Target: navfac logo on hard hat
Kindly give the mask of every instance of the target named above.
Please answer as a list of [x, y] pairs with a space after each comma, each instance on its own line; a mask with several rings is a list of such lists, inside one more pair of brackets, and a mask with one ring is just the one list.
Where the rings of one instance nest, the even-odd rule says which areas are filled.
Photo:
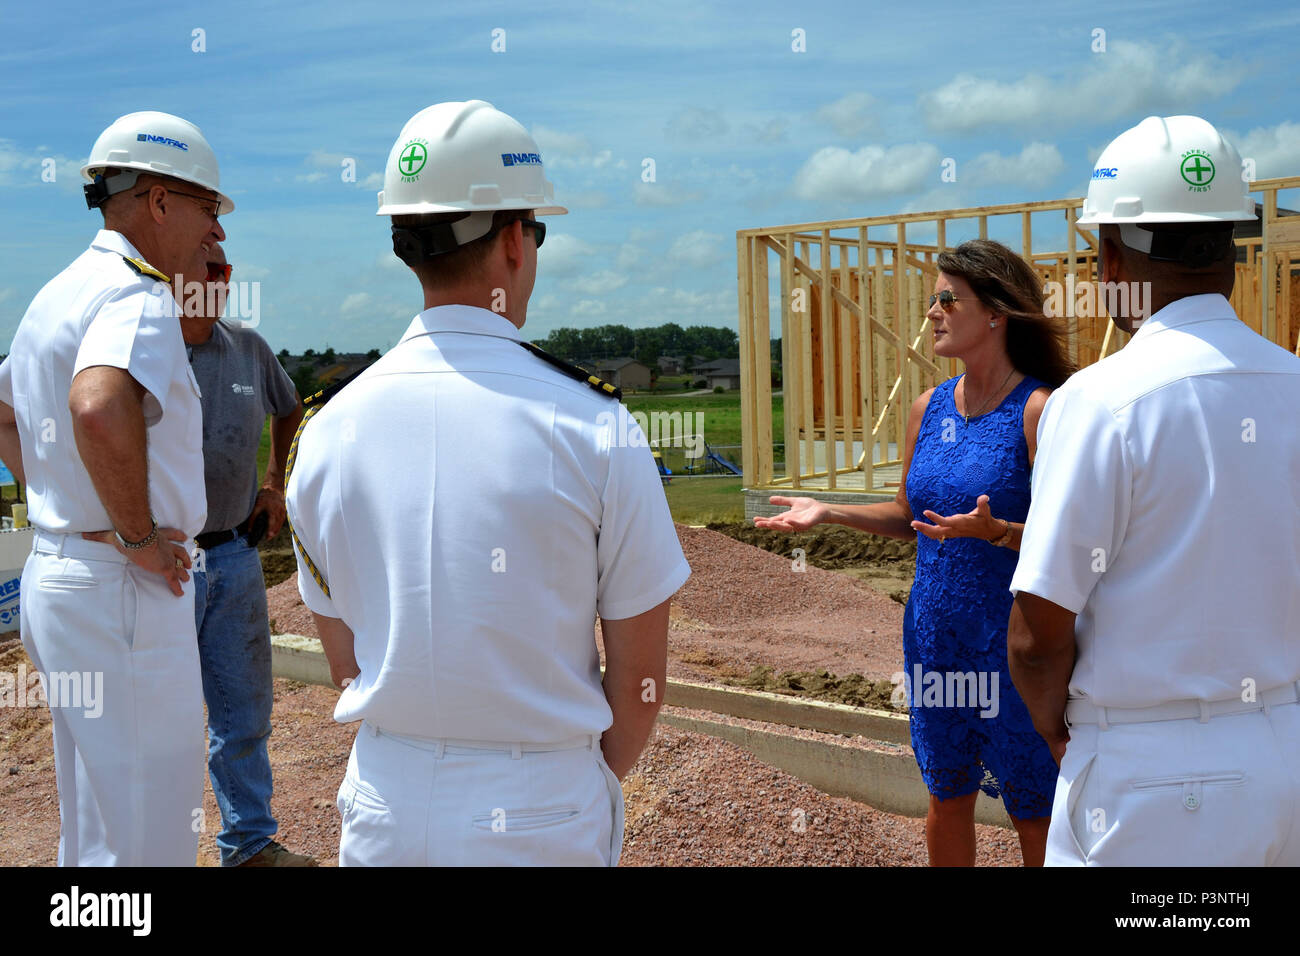
[[1114, 179], [1118, 178], [1118, 167], [1112, 167], [1108, 168], [1104, 167], [1099, 167], [1094, 170], [1091, 178], [1094, 180], [1105, 179]]
[[146, 142], [157, 143], [174, 147], [185, 151], [189, 150], [187, 144], [175, 140], [167, 137], [144, 133], [139, 133], [137, 136], [137, 142]]
[[504, 166], [508, 167], [516, 165], [542, 165], [542, 159], [538, 153], [501, 153]]

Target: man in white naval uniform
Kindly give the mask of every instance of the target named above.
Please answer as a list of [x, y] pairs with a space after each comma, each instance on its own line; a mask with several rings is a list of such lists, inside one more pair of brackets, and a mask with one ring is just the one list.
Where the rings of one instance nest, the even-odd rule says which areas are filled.
[[[394, 216], [394, 249], [422, 281], [425, 305], [397, 346], [333, 398], [300, 430], [301, 444], [291, 456], [287, 504], [299, 548], [299, 588], [316, 621], [337, 683], [349, 682], [334, 713], [338, 721], [363, 721], [338, 795], [343, 824], [340, 865], [615, 865], [622, 847], [623, 801], [618, 779], [637, 761], [663, 699], [669, 600], [689, 575], [649, 447], [610, 386], [525, 347], [520, 335], [546, 229], [532, 216], [557, 214], [536, 145], [520, 124], [482, 101], [439, 103], [410, 119], [390, 154], [379, 214]], [[599, 614], [608, 666], [602, 682], [592, 628]]]
[[1232, 222], [1254, 218], [1238, 152], [1204, 119], [1151, 117], [1111, 142], [1098, 161], [1080, 222], [1098, 224], [1105, 281], [1149, 284], [1150, 317], [1111, 312], [1118, 326], [1136, 332], [1122, 351], [1078, 372], [1050, 397], [1043, 413], [1026, 531], [1011, 590], [1018, 593], [1008, 635], [1012, 677], [1061, 765], [1045, 856], [1047, 865], [1300, 865], [1300, 498], [1300, 360], [1250, 330], [1230, 308], [1236, 261]]
[[215, 156], [196, 126], [169, 114], [146, 112], [123, 116], [100, 135], [85, 167], [87, 204], [103, 211], [104, 224], [87, 251], [41, 289], [26, 312], [0, 373], [5, 461], [20, 449], [35, 545], [21, 578], [23, 644], [50, 688], [93, 682], [101, 688], [102, 713], [87, 709], [77, 700], [50, 700], [61, 820], [60, 865], [194, 865], [202, 800], [203, 718], [188, 545], [206, 519], [199, 392], [185, 356], [173, 287], [206, 277], [206, 250], [225, 235], [216, 217], [234, 207], [220, 190]]

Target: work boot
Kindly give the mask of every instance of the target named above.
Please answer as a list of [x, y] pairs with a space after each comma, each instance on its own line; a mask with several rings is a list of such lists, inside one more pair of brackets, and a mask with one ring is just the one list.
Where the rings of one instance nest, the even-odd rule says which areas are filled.
[[292, 853], [275, 841], [271, 841], [255, 855], [238, 866], [243, 867], [315, 867], [319, 865], [313, 857]]

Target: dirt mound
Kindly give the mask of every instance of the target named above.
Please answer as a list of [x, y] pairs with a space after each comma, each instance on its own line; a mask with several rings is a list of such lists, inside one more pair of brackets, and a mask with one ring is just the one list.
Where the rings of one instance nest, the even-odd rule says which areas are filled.
[[916, 546], [914, 541], [888, 538], [841, 527], [828, 527], [804, 532], [790, 533], [757, 527], [750, 523], [709, 523], [708, 529], [770, 552], [790, 557], [795, 548], [803, 549], [808, 563], [818, 567], [834, 570], [871, 563], [900, 562], [909, 564], [914, 571]]
[[776, 675], [770, 666], [755, 667], [746, 678], [739, 680], [722, 678], [721, 683], [774, 693], [832, 701], [838, 703], [881, 710], [907, 711], [892, 704], [894, 684], [886, 679], [873, 680], [860, 674], [850, 674], [839, 677], [825, 670], [813, 671], [784, 671]]

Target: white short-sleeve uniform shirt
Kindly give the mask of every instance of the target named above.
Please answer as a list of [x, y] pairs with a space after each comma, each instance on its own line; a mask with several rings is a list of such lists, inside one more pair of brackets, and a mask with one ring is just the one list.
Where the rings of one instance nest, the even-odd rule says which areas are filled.
[[559, 372], [521, 347], [519, 330], [500, 314], [467, 306], [443, 306], [418, 314], [398, 345], [328, 403], [304, 428], [286, 497], [293, 529], [329, 583], [331, 598], [326, 597], [299, 560], [299, 589], [308, 608], [342, 620], [353, 630], [360, 675], [341, 695], [334, 717], [342, 723], [364, 719], [393, 733], [427, 737], [543, 743], [603, 732], [613, 721], [601, 684], [593, 627], [595, 616], [618, 620], [641, 614], [668, 599], [690, 576], [649, 447], [622, 405]]
[[1122, 351], [1077, 373], [1050, 396], [1040, 422], [1030, 511], [1011, 591], [1030, 591], [1076, 613], [1077, 658], [1068, 693], [1107, 707], [1145, 707], [1173, 700], [1239, 698], [1246, 686], [1262, 691], [1300, 677], [1300, 360], [1246, 328], [1221, 295], [1195, 295], [1177, 300], [1147, 319]]
[[199, 388], [188, 363], [179, 324], [179, 311], [168, 283], [135, 272], [121, 257], [141, 258], [139, 252], [118, 232], [100, 229], [89, 249], [41, 289], [27, 310], [0, 371], [0, 399], [15, 409], [23, 455], [30, 524], [55, 534], [107, 530], [113, 527], [76, 447], [68, 395], [74, 375], [91, 366], [112, 366], [126, 370], [147, 391], [142, 404], [148, 430], [148, 474], [150, 503], [158, 526], [179, 528], [192, 537], [202, 529], [206, 515], [202, 446], [202, 417]]

